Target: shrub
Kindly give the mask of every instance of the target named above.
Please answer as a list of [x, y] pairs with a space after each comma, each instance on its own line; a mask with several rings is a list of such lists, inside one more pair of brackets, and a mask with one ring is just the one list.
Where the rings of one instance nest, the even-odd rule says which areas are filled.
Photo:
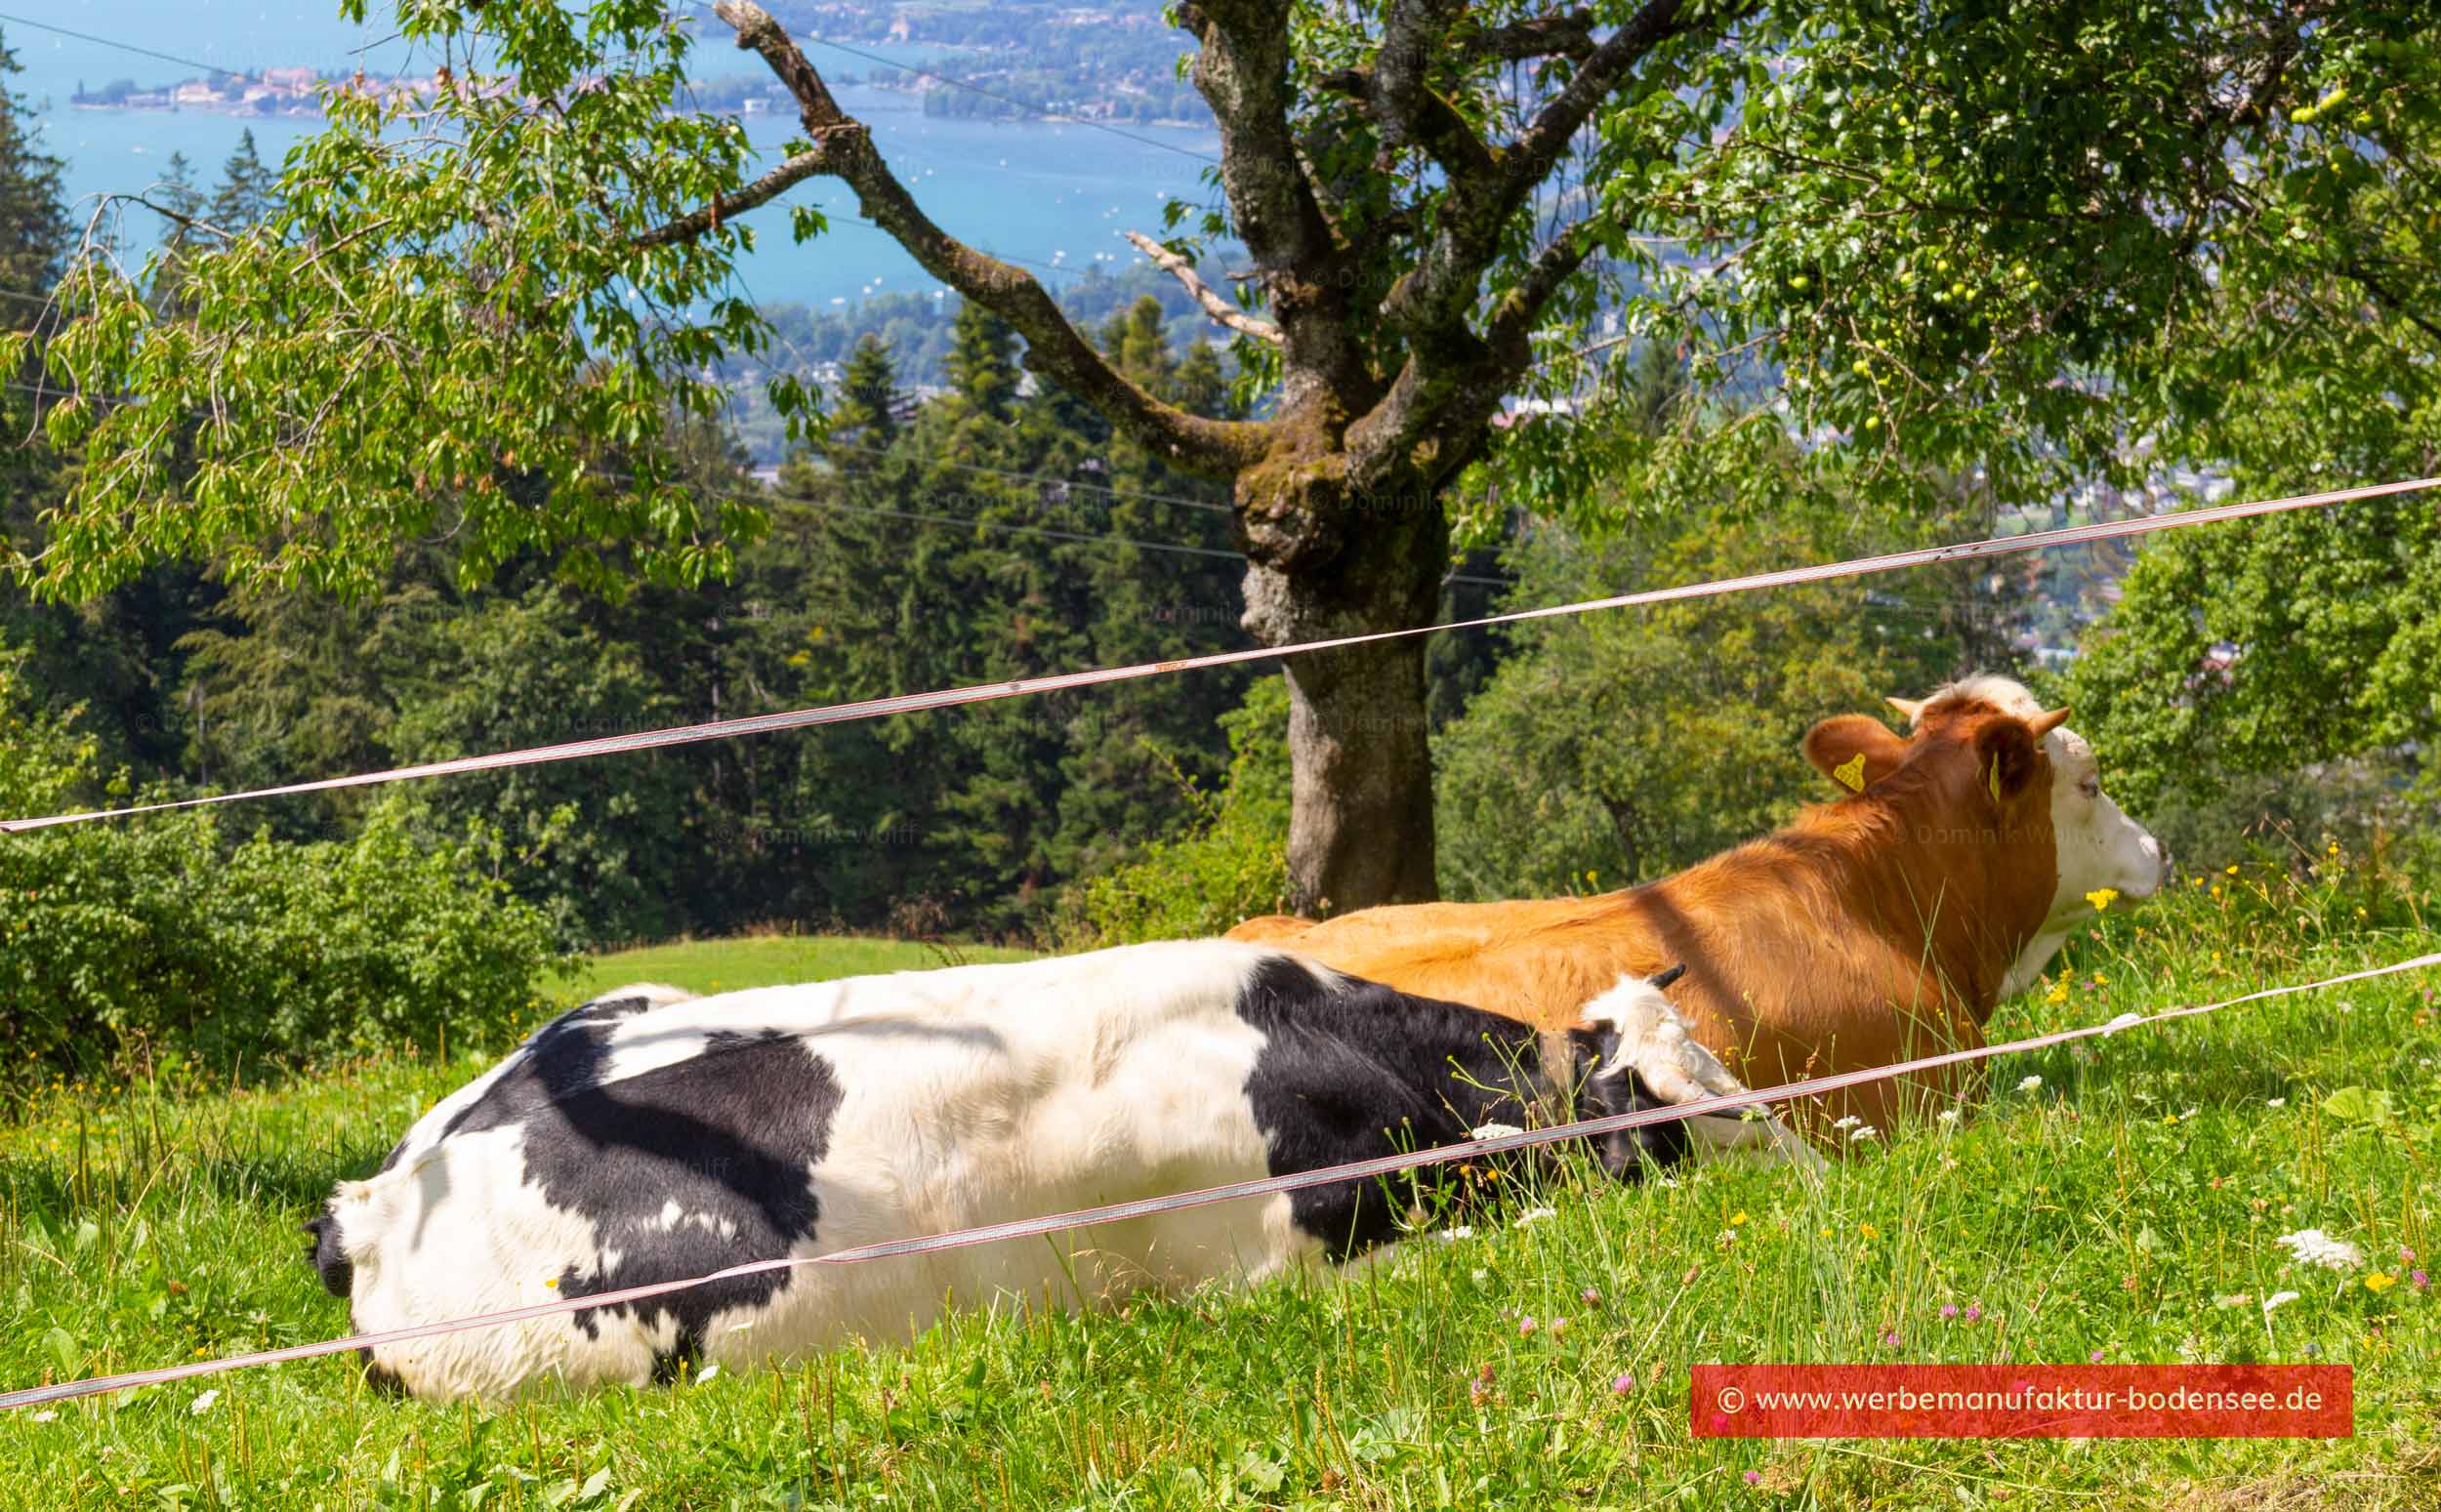
[[1220, 718], [1232, 755], [1221, 791], [1208, 794], [1182, 772], [1176, 775], [1196, 816], [1179, 838], [1150, 841], [1137, 861], [1069, 890], [1057, 932], [1068, 948], [1218, 935], [1248, 917], [1284, 909], [1287, 883], [1285, 849], [1292, 790], [1286, 733], [1289, 701], [1285, 678], [1274, 674], [1252, 685], [1242, 705]]
[[[189, 1054], [216, 1068], [325, 1058], [439, 1038], [493, 1039], [532, 1006], [552, 956], [547, 919], [498, 881], [499, 841], [474, 827], [453, 842], [420, 842], [412, 837], [412, 804], [395, 796], [375, 806], [351, 838], [299, 843], [259, 836], [231, 844], [213, 813], [175, 814], [0, 837], [0, 1055], [84, 1071]], [[126, 793], [125, 781], [96, 782], [93, 743], [64, 719], [29, 713], [9, 663], [0, 660], [0, 811], [21, 815]]]

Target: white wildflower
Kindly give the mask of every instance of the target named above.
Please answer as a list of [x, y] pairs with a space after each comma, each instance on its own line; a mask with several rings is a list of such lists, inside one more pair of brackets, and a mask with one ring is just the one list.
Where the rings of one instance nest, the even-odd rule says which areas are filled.
[[2043, 1084], [2043, 1079], [2038, 1075], [2029, 1075], [2021, 1080], [2017, 1089], [2022, 1093], [2028, 1093], [2038, 1090]]
[[2318, 1228], [2308, 1228], [2278, 1237], [2276, 1243], [2289, 1248], [2296, 1261], [2338, 1271], [2353, 1270], [2363, 1263], [2362, 1253], [2355, 1245], [2329, 1237]]
[[2266, 1314], [2290, 1302], [2299, 1299], [2301, 1293], [2292, 1290], [2280, 1290], [2265, 1298], [2262, 1304], [2262, 1311]]
[[1847, 1137], [1850, 1143], [1871, 1140], [1879, 1137], [1879, 1132], [1877, 1128], [1869, 1124], [1864, 1124], [1850, 1130]]
[[2284, 1107], [2286, 1103], [2285, 1097], [2274, 1097], [2267, 1100], [2265, 1106], [2272, 1109], [2278, 1109]]
[[1437, 1231], [1436, 1237], [1445, 1243], [1452, 1243], [1472, 1238], [1474, 1232], [1470, 1226], [1461, 1225]]
[[1835, 1121], [1833, 1125], [1835, 1129], [1844, 1130], [1860, 1125], [1863, 1121], [1858, 1116], [1850, 1115]]
[[56, 1421], [59, 1415], [55, 1410], [46, 1410], [32, 1415], [30, 1420], [38, 1423]]
[[190, 1413], [200, 1415], [210, 1410], [220, 1398], [221, 1392], [217, 1388], [205, 1390], [190, 1403]]
[[1956, 1124], [1960, 1120], [1962, 1115], [1960, 1110], [1956, 1108], [1948, 1108], [1939, 1112], [1936, 1117], [1936, 1122], [1945, 1124]]
[[1524, 1227], [1544, 1219], [1556, 1216], [1556, 1209], [1547, 1206], [1537, 1206], [1525, 1212], [1517, 1219], [1516, 1227]]
[[1488, 1123], [1472, 1128], [1469, 1136], [1474, 1139], [1487, 1139], [1519, 1134], [1525, 1131], [1519, 1126], [1503, 1123]]

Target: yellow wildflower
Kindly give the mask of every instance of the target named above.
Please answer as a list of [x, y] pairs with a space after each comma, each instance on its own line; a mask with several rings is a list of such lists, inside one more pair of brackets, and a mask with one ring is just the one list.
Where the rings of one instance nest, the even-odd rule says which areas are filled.
[[1876, 1240], [1880, 1237], [1878, 1229], [1870, 1223], [1859, 1224], [1859, 1232], [1862, 1238], [1868, 1241]]
[[2397, 1278], [2392, 1275], [2377, 1271], [2368, 1275], [2363, 1281], [2367, 1289], [2378, 1294], [2395, 1285]]
[[2087, 901], [2094, 907], [2097, 912], [2106, 912], [2111, 903], [2121, 896], [2117, 889], [2105, 887], [2085, 894]]

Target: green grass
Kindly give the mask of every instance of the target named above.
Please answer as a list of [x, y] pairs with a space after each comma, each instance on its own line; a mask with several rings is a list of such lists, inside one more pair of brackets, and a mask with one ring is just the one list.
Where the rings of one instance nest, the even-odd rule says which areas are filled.
[[[2408, 976], [2255, 1005], [2003, 1062], [1986, 1100], [1956, 1125], [1905, 1129], [1812, 1184], [1791, 1173], [1717, 1166], [1627, 1190], [1572, 1167], [1551, 1192], [1511, 1195], [1506, 1212], [1548, 1199], [1559, 1215], [1525, 1227], [1488, 1211], [1462, 1243], [1416, 1242], [1368, 1274], [1141, 1304], [1114, 1316], [959, 1319], [914, 1343], [683, 1386], [481, 1407], [392, 1403], [364, 1391], [352, 1360], [330, 1359], [79, 1403], [0, 1428], [0, 1504], [52, 1507], [1204, 1507], [2254, 1508], [2441, 1506], [2441, 1298], [2404, 1279], [2401, 1246], [2441, 1253], [2430, 1160], [2441, 1133], [2441, 1044], [2430, 977]], [[216, 1096], [55, 1101], [0, 1137], [0, 1286], [13, 1325], [0, 1339], [0, 1381], [13, 1385], [340, 1334], [348, 1319], [302, 1263], [299, 1224], [337, 1177], [369, 1169], [413, 1115], [478, 1068], [474, 1057], [358, 1064], [312, 1083]], [[2357, 1437], [2343, 1441], [1745, 1442], [1689, 1436], [1687, 1367], [1705, 1361], [2086, 1361], [2326, 1360], [2356, 1368]], [[2072, 947], [2077, 985], [2005, 1006], [1995, 1039], [2322, 975], [2435, 949], [2435, 933], [2396, 906], [2359, 922], [2337, 894], [2233, 883], [2123, 917]], [[758, 942], [622, 958], [601, 976], [743, 985], [769, 961]], [[2285, 1269], [2274, 1236], [2310, 1225], [2355, 1243], [2394, 1286]], [[2253, 1300], [2281, 1288], [2304, 1294], [2267, 1319]], [[1974, 1302], [1984, 1319], [1942, 1321], [1940, 1307]]]
[[568, 993], [578, 1001], [631, 982], [660, 982], [706, 994], [763, 986], [960, 964], [1026, 960], [1029, 952], [971, 945], [949, 945], [847, 936], [763, 936], [730, 940], [688, 942], [651, 947], [591, 958], [584, 961]]

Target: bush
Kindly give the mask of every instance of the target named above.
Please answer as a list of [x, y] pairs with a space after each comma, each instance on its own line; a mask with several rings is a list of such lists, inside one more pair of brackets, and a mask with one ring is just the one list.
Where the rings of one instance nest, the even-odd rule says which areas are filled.
[[1285, 851], [1292, 783], [1286, 737], [1289, 699], [1285, 678], [1274, 674], [1252, 685], [1243, 704], [1220, 718], [1231, 752], [1231, 763], [1219, 795], [1208, 794], [1181, 772], [1177, 777], [1197, 817], [1184, 837], [1148, 842], [1138, 861], [1069, 890], [1057, 931], [1065, 948], [1085, 948], [1161, 939], [1207, 937], [1222, 933], [1247, 917], [1284, 910], [1287, 888]]
[[[547, 919], [498, 881], [499, 842], [474, 827], [453, 843], [420, 843], [412, 838], [412, 804], [393, 796], [347, 840], [296, 843], [260, 835], [233, 845], [208, 811], [0, 837], [0, 1055], [84, 1071], [191, 1055], [212, 1067], [294, 1063], [451, 1037], [495, 1039], [530, 1008], [552, 957]], [[30, 714], [8, 662], [0, 661], [0, 812], [30, 814], [127, 793], [125, 782], [96, 783], [93, 743], [64, 720]]]

